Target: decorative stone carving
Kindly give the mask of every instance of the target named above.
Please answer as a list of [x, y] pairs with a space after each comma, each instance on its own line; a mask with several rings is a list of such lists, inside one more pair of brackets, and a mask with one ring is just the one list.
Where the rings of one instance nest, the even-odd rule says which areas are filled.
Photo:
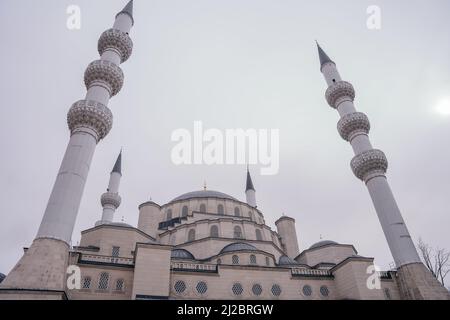
[[89, 128], [95, 131], [98, 137], [98, 141], [102, 140], [111, 130], [113, 122], [113, 116], [111, 111], [104, 105], [95, 101], [81, 100], [73, 104], [73, 105], [69, 111], [67, 118], [69, 128], [72, 133], [78, 128]]
[[131, 56], [133, 48], [133, 44], [132, 40], [127, 33], [117, 29], [109, 29], [102, 34], [99, 40], [98, 45], [98, 51], [101, 56], [106, 50], [112, 50], [118, 53], [121, 58], [121, 63], [125, 62]]
[[84, 79], [87, 89], [94, 85], [99, 85], [104, 87], [110, 92], [110, 96], [115, 96], [121, 89], [123, 85], [124, 79], [124, 75], [120, 67], [113, 63], [109, 61], [103, 60], [97, 60], [90, 63], [85, 73]]
[[368, 134], [370, 130], [370, 123], [368, 117], [363, 113], [359, 112], [355, 112], [350, 114], [344, 115], [340, 120], [337, 125], [338, 131], [342, 138], [347, 141], [351, 141], [354, 136], [358, 134]]
[[104, 208], [105, 205], [110, 205], [116, 208], [117, 208], [120, 206], [121, 202], [121, 198], [118, 193], [105, 192], [101, 197], [101, 204]]
[[370, 179], [377, 176], [384, 176], [387, 170], [388, 166], [388, 162], [386, 156], [381, 150], [373, 149], [364, 152], [354, 157], [351, 162], [351, 167], [356, 177], [366, 182]]
[[332, 108], [336, 108], [341, 103], [345, 101], [349, 101], [353, 102], [355, 98], [355, 91], [352, 85], [345, 81], [339, 81], [328, 88], [326, 92], [326, 97], [327, 101]]

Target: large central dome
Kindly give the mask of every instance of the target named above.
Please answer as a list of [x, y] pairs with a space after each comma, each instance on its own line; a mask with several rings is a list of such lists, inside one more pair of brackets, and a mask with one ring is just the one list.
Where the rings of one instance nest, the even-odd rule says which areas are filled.
[[231, 200], [238, 201], [237, 199], [227, 194], [221, 192], [210, 190], [202, 190], [200, 191], [195, 191], [183, 194], [172, 200], [171, 202], [186, 200], [194, 198], [212, 198], [227, 199]]

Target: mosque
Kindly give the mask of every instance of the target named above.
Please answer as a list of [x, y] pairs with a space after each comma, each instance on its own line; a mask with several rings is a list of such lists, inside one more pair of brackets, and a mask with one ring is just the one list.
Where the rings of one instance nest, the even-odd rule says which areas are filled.
[[[98, 45], [100, 59], [89, 64], [85, 74], [86, 98], [73, 104], [68, 113], [70, 139], [36, 238], [13, 269], [0, 284], [0, 299], [13, 300], [161, 300], [165, 299], [260, 300], [346, 300], [449, 299], [449, 293], [432, 275], [421, 262], [402, 217], [386, 178], [388, 163], [383, 151], [372, 148], [369, 138], [370, 124], [366, 115], [356, 111], [354, 104], [355, 92], [351, 84], [342, 80], [335, 64], [319, 46], [320, 69], [328, 85], [326, 96], [328, 104], [340, 114], [338, 130], [342, 138], [350, 143], [355, 153], [351, 167], [356, 176], [366, 184], [376, 210], [396, 265], [395, 269], [382, 272], [373, 272], [373, 257], [360, 256], [355, 245], [324, 240], [300, 251], [294, 218], [282, 216], [275, 223], [276, 231], [266, 224], [264, 214], [257, 206], [256, 189], [248, 170], [245, 188], [245, 202], [224, 193], [205, 189], [182, 194], [165, 204], [150, 201], [140, 204], [138, 225], [134, 226], [121, 222], [114, 222], [114, 214], [121, 202], [119, 190], [122, 173], [122, 152], [118, 157], [112, 170], [107, 191], [100, 197], [103, 210], [101, 219], [93, 224], [92, 228], [82, 231], [79, 246], [70, 246], [73, 231], [90, 165], [96, 147], [112, 128], [113, 116], [108, 106], [109, 99], [118, 94], [123, 84], [124, 77], [120, 65], [131, 56], [133, 44], [129, 34], [134, 23], [132, 0], [117, 14], [113, 28], [102, 33]], [[71, 288], [68, 269], [80, 271], [77, 286]]]

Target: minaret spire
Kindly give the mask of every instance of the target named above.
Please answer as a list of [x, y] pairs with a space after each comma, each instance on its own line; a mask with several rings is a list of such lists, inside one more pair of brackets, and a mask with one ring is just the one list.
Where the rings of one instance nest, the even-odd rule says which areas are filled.
[[251, 190], [256, 191], [254, 187], [250, 173], [248, 166], [247, 168], [247, 172], [246, 187], [246, 191], [247, 191]]
[[[85, 72], [84, 79], [87, 91], [85, 98], [73, 104], [69, 111], [67, 118], [70, 134], [70, 139], [67, 148], [36, 237], [33, 243], [1, 286], [13, 290], [21, 290], [32, 289], [40, 292], [42, 299], [47, 294], [51, 295], [55, 292], [64, 292], [70, 245], [73, 231], [89, 170], [97, 144], [107, 136], [112, 127], [113, 119], [112, 113], [108, 107], [109, 100], [120, 92], [124, 81], [124, 75], [119, 65], [124, 62], [131, 56], [133, 45], [129, 33], [134, 22], [132, 11], [133, 2], [131, 0], [124, 9], [117, 15], [113, 27], [102, 34], [98, 43], [98, 51], [101, 58], [89, 64]], [[31, 294], [30, 298], [36, 297]]]
[[122, 161], [122, 151], [121, 151], [116, 161], [112, 171], [110, 177], [108, 188], [106, 193], [101, 196], [101, 204], [103, 208], [102, 219], [96, 223], [96, 226], [103, 224], [109, 224], [113, 222], [114, 214], [117, 209], [121, 203], [121, 198], [119, 194], [119, 190], [120, 182], [122, 175], [121, 165]]
[[125, 14], [129, 16], [129, 18], [131, 18], [133, 26], [134, 25], [133, 8], [133, 0], [130, 0], [127, 4], [123, 9], [123, 10], [119, 12], [116, 16], [116, 20], [118, 18], [120, 14]]
[[113, 168], [112, 173], [117, 173], [121, 175], [122, 173], [122, 150], [121, 150], [119, 155], [117, 159]]
[[250, 173], [249, 167], [247, 165], [247, 171], [246, 188], [245, 192], [246, 196], [246, 201], [250, 206], [255, 207], [257, 206], [256, 201], [256, 191], [254, 187]]
[[318, 50], [320, 63], [321, 70], [325, 63], [330, 63], [334, 64], [334, 63], [321, 47], [317, 41], [316, 39], [316, 41], [317, 46]]
[[354, 105], [355, 91], [352, 85], [346, 81], [342, 81], [336, 66], [319, 46], [319, 55], [321, 63], [321, 70], [328, 85], [326, 96], [327, 101], [331, 107], [337, 110], [341, 118], [338, 124], [338, 131], [342, 138], [350, 143], [356, 155], [351, 162], [351, 167], [355, 175], [366, 184], [396, 265], [398, 270], [398, 279], [403, 299], [433, 299], [446, 298], [450, 296], [447, 291], [431, 274], [421, 262], [418, 254], [390, 187], [386, 177], [388, 162], [384, 153], [380, 150], [373, 148], [368, 136], [371, 127], [368, 117], [363, 113], [357, 111]]

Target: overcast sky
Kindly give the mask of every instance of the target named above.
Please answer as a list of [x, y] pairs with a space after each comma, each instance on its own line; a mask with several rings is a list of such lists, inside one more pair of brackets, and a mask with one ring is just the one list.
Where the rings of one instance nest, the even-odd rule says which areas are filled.
[[[114, 219], [137, 225], [138, 205], [151, 199], [163, 205], [182, 193], [201, 189], [205, 180], [209, 189], [221, 191], [245, 201], [245, 166], [175, 166], [171, 160], [171, 133], [178, 128], [193, 130], [194, 121], [201, 120], [206, 128], [231, 129], [237, 128], [280, 129], [280, 170], [278, 175], [260, 176], [258, 165], [252, 168], [258, 203], [270, 227], [284, 213], [295, 218], [301, 251], [323, 238], [353, 244], [361, 255], [373, 257], [382, 268], [387, 268], [393, 260], [366, 188], [351, 172], [349, 163], [353, 156], [351, 146], [339, 137], [335, 126], [340, 117], [324, 100], [326, 85], [321, 74], [314, 39], [318, 40], [337, 65], [343, 78], [354, 85], [357, 93], [356, 108], [369, 116], [372, 124], [371, 138], [373, 145], [386, 153], [390, 164], [388, 178], [413, 239], [421, 237], [431, 245], [450, 248], [450, 149], [450, 117], [436, 111], [437, 105], [450, 98], [450, 15], [450, 1], [347, 1], [191, 0], [135, 0], [135, 25], [131, 34], [135, 45], [133, 55], [122, 67], [125, 74], [125, 88], [109, 102], [115, 118], [113, 130], [98, 146], [91, 167], [73, 236], [74, 246], [80, 238], [80, 231], [92, 227], [101, 216], [100, 196], [106, 189], [110, 172], [120, 148], [124, 146], [123, 175], [120, 191], [123, 201]], [[72, 103], [85, 97], [83, 75], [87, 64], [98, 58], [97, 41], [101, 33], [112, 26], [115, 14], [126, 4], [125, 0], [66, 1], [60, 0], [1, 0], [0, 5], [0, 28], [3, 32], [0, 54], [0, 148], [1, 152], [0, 169], [0, 272], [8, 273], [35, 237], [69, 138], [66, 115]], [[66, 26], [66, 9], [71, 3], [81, 7], [81, 30], [70, 31]], [[374, 4], [381, 8], [381, 30], [368, 30], [366, 7]]]

